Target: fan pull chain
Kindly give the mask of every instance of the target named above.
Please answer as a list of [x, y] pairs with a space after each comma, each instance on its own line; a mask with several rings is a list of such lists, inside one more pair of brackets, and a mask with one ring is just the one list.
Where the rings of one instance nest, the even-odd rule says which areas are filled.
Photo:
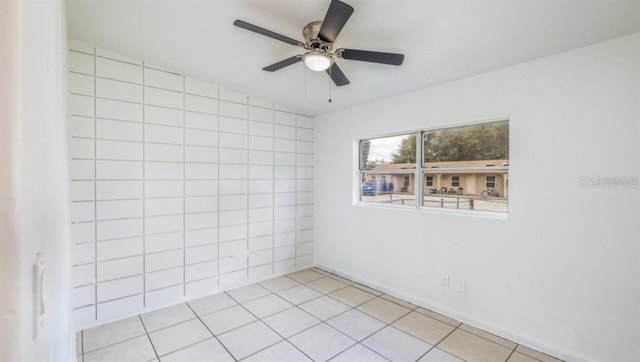
[[329, 71], [329, 79], [328, 83], [329, 87], [329, 95], [328, 102], [330, 103], [332, 102], [331, 89], [332, 89], [331, 86], [332, 78], [331, 71], [332, 73], [332, 69], [330, 66]]

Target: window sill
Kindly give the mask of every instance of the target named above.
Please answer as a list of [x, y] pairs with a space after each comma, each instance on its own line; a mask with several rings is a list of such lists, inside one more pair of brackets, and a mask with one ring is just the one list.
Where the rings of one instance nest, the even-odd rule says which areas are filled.
[[449, 209], [445, 209], [429, 207], [424, 207], [415, 210], [419, 212], [430, 214], [453, 215], [479, 218], [499, 220], [508, 220], [508, 213], [485, 211], [469, 210]]
[[389, 205], [356, 201], [353, 205], [357, 207], [392, 210], [411, 211], [429, 214], [450, 215], [499, 220], [508, 220], [508, 213], [492, 212], [486, 211], [451, 209], [445, 209], [429, 207], [424, 207], [418, 208], [415, 206]]
[[383, 203], [379, 203], [367, 202], [356, 201], [353, 205], [354, 206], [369, 208], [388, 209], [396, 210], [415, 211], [417, 210], [416, 206], [408, 205], [392, 205]]

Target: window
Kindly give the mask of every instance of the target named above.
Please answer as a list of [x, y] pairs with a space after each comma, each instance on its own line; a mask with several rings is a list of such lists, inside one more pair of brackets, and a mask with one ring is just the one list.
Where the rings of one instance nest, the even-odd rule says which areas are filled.
[[428, 187], [432, 187], [433, 185], [433, 176], [426, 176], [425, 178], [426, 186]]
[[[508, 212], [509, 130], [509, 122], [503, 121], [479, 123], [462, 126], [411, 132], [405, 134], [360, 140], [360, 176], [363, 183], [360, 189], [360, 201], [365, 202], [410, 205], [416, 208], [443, 208], [498, 212]], [[415, 140], [422, 140], [417, 145]]]
[[427, 190], [423, 193], [423, 201], [422, 206], [427, 207], [464, 209], [484, 211], [507, 212], [507, 200], [508, 190], [496, 186], [501, 184], [498, 179], [507, 179], [508, 175], [509, 155], [509, 134], [508, 121], [475, 124], [466, 126], [431, 130], [422, 132], [423, 146], [423, 160], [422, 167], [425, 177], [432, 175], [440, 175], [441, 180], [452, 179], [448, 189], [444, 182], [439, 188]]
[[411, 178], [415, 178], [416, 162], [416, 133], [360, 140], [360, 172], [363, 182], [360, 188], [360, 202], [396, 205], [416, 205], [415, 190], [410, 188]]
[[451, 182], [451, 186], [454, 187], [459, 187], [460, 185], [460, 176], [452, 176]]
[[496, 176], [486, 176], [486, 188], [489, 189], [495, 189], [496, 187]]

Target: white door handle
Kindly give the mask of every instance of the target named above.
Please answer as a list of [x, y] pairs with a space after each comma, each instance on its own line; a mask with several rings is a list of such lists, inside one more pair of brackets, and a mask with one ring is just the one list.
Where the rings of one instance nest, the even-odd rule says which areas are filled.
[[34, 341], [38, 340], [40, 336], [45, 312], [44, 288], [45, 268], [44, 257], [41, 253], [37, 253], [34, 263], [33, 270], [33, 311], [34, 333], [33, 337]]

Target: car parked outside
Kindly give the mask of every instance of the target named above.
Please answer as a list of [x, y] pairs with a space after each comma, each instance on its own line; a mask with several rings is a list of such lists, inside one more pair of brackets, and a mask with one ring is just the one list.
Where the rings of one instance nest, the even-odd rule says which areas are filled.
[[375, 186], [373, 183], [369, 182], [365, 182], [362, 186], [362, 195], [365, 196], [374, 196], [376, 195], [376, 191]]

